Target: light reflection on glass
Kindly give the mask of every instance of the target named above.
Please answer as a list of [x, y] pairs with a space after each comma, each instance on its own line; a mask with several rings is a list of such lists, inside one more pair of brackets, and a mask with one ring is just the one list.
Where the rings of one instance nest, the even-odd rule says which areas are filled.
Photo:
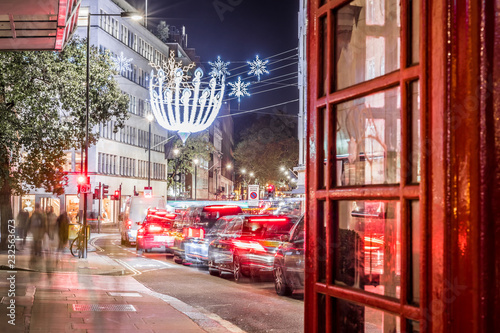
[[337, 186], [346, 186], [376, 184], [392, 184], [399, 183], [400, 179], [401, 122], [400, 115], [400, 100], [399, 87], [343, 103], [337, 105], [337, 132], [336, 145], [337, 167]]
[[336, 90], [342, 89], [364, 81], [378, 77], [399, 69], [399, 45], [398, 41], [400, 33], [398, 18], [400, 9], [399, 0], [355, 0], [340, 8], [336, 13], [336, 34], [335, 38], [336, 44]]
[[335, 312], [332, 317], [335, 318], [331, 332], [354, 332], [359, 333], [363, 332], [370, 333], [397, 333], [401, 332], [400, 317], [366, 306], [353, 303], [340, 299], [332, 298], [333, 308]]
[[339, 223], [337, 259], [338, 264], [334, 273], [335, 277], [335, 283], [365, 290], [369, 292], [396, 298], [400, 297], [401, 254], [400, 233], [400, 203], [396, 201], [339, 201]]

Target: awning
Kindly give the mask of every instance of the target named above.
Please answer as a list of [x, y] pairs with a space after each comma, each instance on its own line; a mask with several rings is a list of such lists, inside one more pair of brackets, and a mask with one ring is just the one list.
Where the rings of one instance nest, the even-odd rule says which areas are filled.
[[27, 50], [51, 50], [58, 51], [63, 49], [72, 34], [76, 28], [81, 0], [0, 0], [0, 50], [18, 51]]

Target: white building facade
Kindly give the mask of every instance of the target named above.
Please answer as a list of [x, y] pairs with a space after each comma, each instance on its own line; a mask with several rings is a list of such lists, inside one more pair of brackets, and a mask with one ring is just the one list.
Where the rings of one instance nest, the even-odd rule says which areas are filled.
[[[88, 170], [92, 191], [107, 184], [108, 195], [96, 201], [90, 194], [88, 211], [92, 213], [90, 217], [96, 219], [99, 211], [102, 222], [116, 222], [120, 211], [119, 206], [123, 206], [127, 197], [144, 193], [144, 189], [150, 185], [153, 195], [167, 198], [167, 161], [165, 157], [164, 146], [167, 140], [175, 135], [162, 128], [154, 119], [151, 123], [151, 138], [150, 165], [148, 147], [150, 131], [150, 123], [146, 116], [151, 113], [149, 102], [149, 83], [152, 67], [150, 63], [158, 64], [168, 59], [171, 50], [175, 52], [175, 60], [184, 64], [193, 62], [181, 45], [174, 43], [164, 43], [143, 26], [143, 20], [138, 22], [118, 16], [123, 12], [136, 12], [138, 11], [124, 0], [84, 0], [81, 5], [76, 36], [87, 37], [87, 16], [90, 10], [90, 44], [98, 48], [100, 52], [109, 51], [113, 58], [122, 58], [124, 64], [130, 64], [130, 70], [125, 69], [115, 76], [120, 88], [130, 99], [128, 111], [129, 117], [123, 128], [115, 132], [113, 120], [90, 130], [99, 133], [100, 137], [97, 143], [89, 147]], [[77, 221], [77, 215], [82, 211], [81, 198], [77, 191], [76, 180], [82, 169], [82, 155], [80, 150], [67, 151], [67, 162], [64, 169], [68, 174], [68, 182], [64, 195], [58, 197], [38, 189], [20, 198], [15, 198], [13, 207], [15, 213], [22, 209], [30, 211], [36, 202], [40, 202], [43, 208], [53, 206], [57, 215], [64, 210], [68, 212], [73, 223]], [[121, 200], [111, 200], [116, 191], [120, 191]]]

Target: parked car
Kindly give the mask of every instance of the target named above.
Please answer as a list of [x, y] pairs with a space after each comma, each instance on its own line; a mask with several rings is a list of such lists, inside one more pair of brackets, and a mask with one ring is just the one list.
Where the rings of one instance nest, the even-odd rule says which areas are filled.
[[137, 231], [147, 215], [148, 208], [165, 208], [166, 204], [164, 198], [155, 196], [151, 197], [139, 196], [134, 196], [127, 199], [123, 218], [119, 225], [119, 229], [121, 237], [121, 241], [122, 245], [128, 244], [135, 245], [136, 241]]
[[304, 289], [304, 259], [304, 238], [305, 232], [304, 217], [302, 216], [295, 224], [291, 230], [289, 235], [282, 237], [282, 243], [277, 250], [274, 260], [273, 275], [276, 290], [277, 294], [283, 296], [292, 294], [293, 290]]
[[241, 207], [234, 205], [204, 205], [189, 207], [184, 215], [184, 217], [178, 226], [180, 231], [172, 249], [174, 254], [174, 261], [177, 263], [185, 263], [183, 264], [197, 263], [198, 248], [197, 243], [199, 240], [204, 238], [205, 236], [215, 224], [218, 218], [225, 216], [243, 213]]
[[149, 209], [146, 217], [137, 232], [136, 250], [138, 255], [142, 255], [143, 252], [149, 252], [153, 249], [159, 249], [165, 252], [167, 252], [173, 245], [175, 237], [175, 229], [173, 229], [176, 214], [170, 213], [163, 209]]
[[234, 216], [223, 216], [216, 221], [213, 227], [209, 228], [207, 232], [196, 237], [191, 237], [186, 239], [185, 245], [185, 260], [188, 262], [195, 263], [199, 265], [206, 266], [208, 263], [208, 249], [211, 242], [218, 237], [221, 233], [227, 226], [233, 217]]
[[282, 236], [288, 233], [293, 225], [294, 220], [286, 216], [262, 215], [241, 215], [237, 216], [232, 216], [230, 221], [222, 232], [210, 243], [208, 251], [208, 266], [210, 275], [219, 275], [223, 272], [233, 273], [235, 281], [239, 282], [243, 276], [247, 276], [251, 275], [257, 277], [263, 274], [268, 274], [272, 273], [274, 262], [274, 257]]

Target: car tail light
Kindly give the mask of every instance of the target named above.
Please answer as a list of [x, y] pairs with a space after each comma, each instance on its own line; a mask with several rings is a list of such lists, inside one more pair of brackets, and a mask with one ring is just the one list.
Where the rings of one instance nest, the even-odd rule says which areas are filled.
[[260, 243], [252, 241], [233, 240], [233, 243], [235, 247], [246, 250], [254, 250], [258, 252], [266, 252], [266, 250]]
[[236, 205], [216, 205], [214, 206], [207, 206], [203, 209], [208, 210], [213, 210], [236, 209], [240, 207]]
[[252, 217], [248, 219], [251, 222], [287, 222], [290, 220], [286, 217]]
[[144, 228], [140, 228], [137, 233], [137, 238], [142, 238], [145, 236], [143, 235], [145, 231]]
[[205, 234], [205, 230], [202, 228], [188, 228], [187, 233], [187, 237], [204, 238]]
[[130, 220], [128, 220], [127, 223], [127, 229], [131, 229], [132, 225], [132, 221]]
[[178, 216], [175, 214], [166, 214], [165, 217], [170, 219], [174, 219]]

